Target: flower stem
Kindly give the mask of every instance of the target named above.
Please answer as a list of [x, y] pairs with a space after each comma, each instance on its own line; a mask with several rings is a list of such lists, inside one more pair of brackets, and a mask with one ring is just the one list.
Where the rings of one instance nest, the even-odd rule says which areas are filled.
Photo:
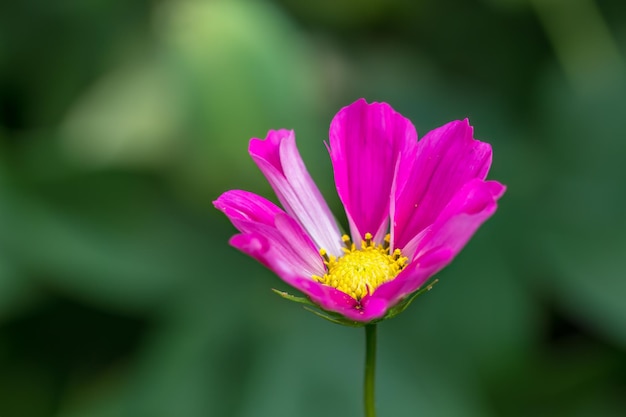
[[375, 404], [375, 379], [376, 357], [376, 352], [377, 330], [376, 324], [370, 324], [365, 326], [366, 338], [365, 376], [364, 379], [364, 397], [365, 417], [376, 417]]

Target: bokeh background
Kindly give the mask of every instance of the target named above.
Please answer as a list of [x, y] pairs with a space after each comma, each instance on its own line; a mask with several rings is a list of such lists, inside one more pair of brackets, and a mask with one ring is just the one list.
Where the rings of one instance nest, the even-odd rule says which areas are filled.
[[241, 187], [270, 197], [271, 190], [247, 155], [247, 141], [274, 128], [295, 128], [303, 158], [336, 213], [341, 211], [324, 142], [334, 112], [360, 97], [388, 102], [414, 122], [420, 135], [452, 119], [470, 117], [477, 137], [494, 145], [492, 177], [509, 186], [497, 212], [452, 264], [439, 275], [440, 282], [402, 315], [379, 326], [378, 410], [381, 416], [489, 417], [494, 416], [626, 416], [626, 11], [621, 0], [277, 0], [273, 1], [163, 0], [24, 0], [0, 2], [0, 417], [231, 417], [360, 416], [364, 331], [332, 325], [277, 297], [269, 288], [288, 289], [279, 279], [226, 244], [234, 229], [210, 204], [224, 190]]

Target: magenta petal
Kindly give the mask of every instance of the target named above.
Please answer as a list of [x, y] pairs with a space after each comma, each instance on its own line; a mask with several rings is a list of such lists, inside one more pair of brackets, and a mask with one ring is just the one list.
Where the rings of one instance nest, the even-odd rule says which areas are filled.
[[448, 248], [440, 248], [424, 255], [419, 259], [411, 263], [393, 280], [379, 286], [371, 296], [374, 299], [384, 300], [389, 306], [393, 306], [410, 294], [417, 290], [435, 274], [447, 265], [453, 259], [454, 255]]
[[[233, 190], [223, 194], [214, 203], [216, 207], [225, 213], [237, 228], [244, 233], [233, 236], [230, 240], [231, 245], [252, 257], [274, 272], [287, 283], [305, 294], [323, 309], [339, 313], [352, 320], [359, 321], [369, 321], [383, 315], [385, 309], [377, 302], [370, 303], [364, 298], [361, 306], [350, 296], [332, 287], [321, 284], [312, 280], [313, 275], [322, 276], [325, 272], [324, 265], [315, 245], [300, 224], [272, 203], [255, 194], [238, 190]], [[371, 308], [365, 307], [371, 303]]]
[[343, 315], [350, 314], [350, 311], [356, 310], [357, 302], [356, 300], [345, 293], [332, 287], [322, 284], [312, 280], [299, 280], [294, 286], [304, 293], [308, 295], [311, 300], [325, 310], [336, 312]]
[[408, 244], [403, 253], [411, 258], [413, 262], [393, 280], [378, 287], [372, 297], [386, 299], [392, 306], [408, 295], [419, 289], [425, 282], [449, 263], [463, 247], [482, 223], [488, 219], [495, 211], [497, 207], [497, 199], [501, 197], [505, 190], [504, 186], [494, 181], [484, 181], [476, 179], [464, 185], [457, 193], [441, 213], [435, 222], [430, 226], [413, 241]]
[[338, 194], [345, 207], [353, 238], [360, 241], [368, 231], [374, 235], [377, 242], [385, 235], [388, 224], [391, 191], [397, 167], [405, 165], [404, 160], [411, 158], [417, 139], [417, 134], [411, 122], [395, 111], [386, 103], [367, 103], [363, 98], [339, 111], [332, 121], [330, 129], [330, 152]]
[[464, 184], [473, 179], [485, 179], [491, 163], [491, 145], [473, 139], [473, 129], [467, 120], [451, 122], [430, 132], [418, 142], [416, 159], [408, 174], [408, 178], [403, 187], [397, 187], [395, 191], [395, 199], [392, 209], [393, 223], [392, 227], [393, 247], [403, 248], [417, 235], [434, 222], [444, 208]]
[[246, 230], [242, 230], [242, 226], [251, 222], [272, 225], [277, 214], [283, 211], [273, 203], [262, 197], [250, 192], [239, 190], [231, 190], [224, 193], [213, 203], [216, 208], [224, 213], [239, 231], [246, 232]]
[[281, 248], [284, 247], [260, 232], [254, 232], [252, 233], [234, 235], [229, 242], [232, 246], [255, 259], [279, 276], [283, 281], [292, 286], [297, 287], [295, 282], [316, 268], [309, 264], [301, 258], [291, 257], [286, 253], [282, 252]]
[[433, 225], [428, 230], [418, 244], [414, 256], [417, 260], [424, 254], [441, 247], [448, 248], [456, 255], [463, 247], [476, 231], [497, 209], [497, 201], [506, 190], [505, 186], [495, 181], [484, 181], [477, 179], [464, 185], [457, 193], [441, 213]]
[[331, 255], [340, 256], [342, 247], [339, 229], [327, 204], [309, 174], [298, 152], [293, 131], [283, 130], [269, 131], [265, 140], [253, 138], [249, 145], [249, 151], [251, 156], [268, 180], [287, 213], [296, 218], [314, 240], [318, 248], [325, 248]]
[[255, 259], [268, 268], [272, 269], [267, 255], [270, 251], [271, 244], [267, 238], [261, 234], [253, 232], [254, 233], [242, 234], [237, 234], [231, 237], [229, 241], [230, 245], [236, 248]]
[[232, 245], [253, 257], [271, 269], [284, 279], [294, 276], [310, 276], [323, 274], [325, 270], [324, 264], [316, 246], [301, 225], [272, 203], [256, 194], [238, 190], [232, 190], [221, 195], [214, 203], [215, 207], [224, 212], [242, 234], [234, 236], [231, 240]]
[[[224, 212], [236, 228], [245, 235], [258, 233], [263, 235], [268, 239], [274, 250], [278, 249], [280, 258], [289, 257], [289, 262], [300, 266], [304, 272], [313, 272], [317, 275], [325, 271], [317, 248], [302, 226], [271, 202], [253, 193], [239, 190], [231, 190], [221, 195], [214, 203], [215, 207]], [[239, 236], [235, 242], [243, 242]], [[258, 259], [258, 255], [250, 254]]]
[[325, 271], [323, 261], [309, 237], [297, 222], [284, 213], [279, 213], [275, 220], [275, 226], [258, 223], [245, 224], [244, 228], [247, 232], [233, 236], [230, 241], [231, 245], [254, 258], [273, 271], [284, 280], [291, 285], [295, 278], [305, 277], [310, 280], [312, 275], [322, 275]]
[[382, 298], [370, 296], [365, 296], [361, 301], [361, 310], [360, 319], [354, 319], [362, 322], [368, 322], [373, 320], [378, 319], [384, 316], [391, 305], [388, 301]]
[[422, 286], [426, 281], [443, 268], [456, 256], [482, 223], [488, 219], [495, 211], [497, 207], [497, 199], [501, 197], [505, 190], [503, 185], [494, 181], [484, 181], [476, 179], [464, 185], [457, 193], [445, 208], [435, 222], [421, 234], [418, 242], [412, 242], [406, 247], [414, 247], [413, 253], [403, 253], [413, 259], [411, 263], [393, 280], [378, 287], [372, 296], [376, 298], [383, 298], [393, 305]]
[[362, 299], [360, 303], [350, 296], [332, 287], [324, 285], [314, 281], [308, 280], [295, 280], [294, 286], [304, 293], [308, 295], [311, 300], [325, 310], [338, 313], [350, 320], [361, 322], [368, 322], [381, 317], [386, 313], [389, 305], [386, 300], [378, 299], [374, 299], [368, 296]]
[[306, 272], [301, 263], [294, 257], [282, 253], [280, 246], [276, 241], [270, 241], [264, 234], [254, 233], [244, 235], [234, 235], [230, 242], [234, 247], [251, 256], [273, 271], [287, 283], [305, 294], [316, 304], [325, 310], [338, 313], [351, 320], [358, 321], [370, 321], [358, 306], [357, 301], [348, 295], [332, 287], [313, 281], [309, 276], [321, 274], [317, 272]]

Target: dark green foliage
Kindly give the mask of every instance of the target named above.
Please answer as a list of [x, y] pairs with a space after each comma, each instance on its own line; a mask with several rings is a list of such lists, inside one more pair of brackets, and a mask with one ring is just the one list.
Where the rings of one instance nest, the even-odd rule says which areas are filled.
[[437, 276], [438, 287], [392, 320], [379, 324], [378, 407], [380, 416], [483, 416], [610, 417], [623, 415], [626, 408], [626, 180], [624, 114], [626, 108], [625, 13], [621, 0], [586, 1], [453, 0], [445, 1], [374, 0], [241, 2], [231, 1], [56, 1], [26, 0], [0, 3], [0, 417], [271, 417], [360, 415], [364, 330], [331, 325], [291, 303], [281, 302], [269, 289], [292, 290], [257, 263], [227, 246], [234, 229], [210, 204], [222, 191], [239, 187], [269, 196], [272, 192], [247, 155], [247, 142], [273, 128], [295, 128], [302, 156], [336, 214], [341, 212], [324, 143], [333, 113], [359, 97], [388, 102], [414, 122], [420, 135], [451, 119], [469, 117], [477, 137], [493, 144], [494, 160], [491, 176], [509, 186], [498, 211], [449, 267]]

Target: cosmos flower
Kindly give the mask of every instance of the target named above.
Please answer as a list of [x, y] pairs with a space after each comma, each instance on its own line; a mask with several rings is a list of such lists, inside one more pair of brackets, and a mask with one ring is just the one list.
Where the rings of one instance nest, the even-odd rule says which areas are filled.
[[270, 130], [264, 140], [252, 138], [249, 145], [249, 153], [275, 191], [282, 208], [256, 194], [239, 190], [226, 191], [214, 203], [240, 232], [230, 239], [231, 245], [261, 262], [288, 284], [307, 296], [301, 299], [282, 293], [286, 297], [320, 307], [326, 317], [342, 323], [363, 324], [390, 317], [400, 312], [432, 276], [448, 264], [467, 242], [481, 224], [495, 212], [498, 199], [506, 189], [498, 182], [485, 180], [491, 164], [492, 152], [489, 144], [473, 139], [473, 129], [467, 120], [450, 122], [430, 132], [419, 140], [413, 124], [385, 103], [369, 103], [361, 99], [339, 111], [331, 122], [328, 147], [333, 167], [336, 189], [347, 216], [350, 234], [342, 233], [326, 202], [308, 172], [297, 149], [294, 132], [287, 130]]

